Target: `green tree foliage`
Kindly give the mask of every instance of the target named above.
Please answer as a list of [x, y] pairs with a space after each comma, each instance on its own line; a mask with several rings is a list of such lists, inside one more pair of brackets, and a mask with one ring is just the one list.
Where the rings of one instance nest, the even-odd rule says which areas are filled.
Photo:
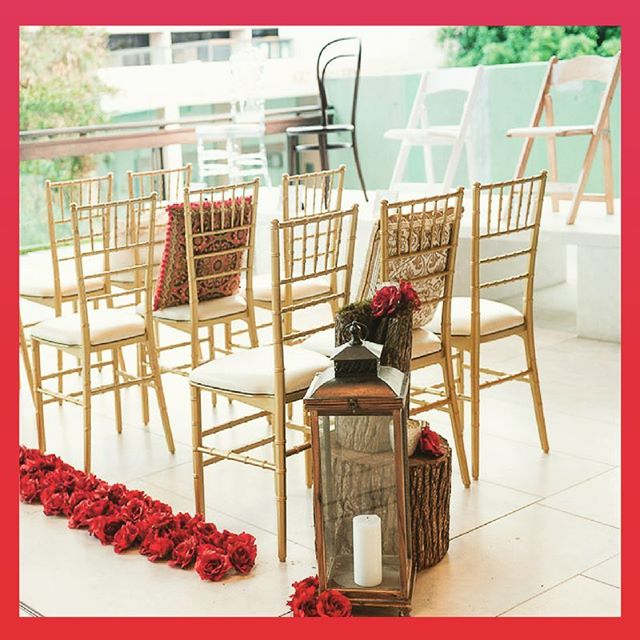
[[[103, 123], [107, 119], [100, 106], [100, 98], [110, 90], [97, 76], [96, 72], [104, 63], [107, 53], [107, 34], [96, 29], [74, 26], [46, 26], [37, 28], [23, 27], [20, 33], [20, 131], [89, 125]], [[46, 243], [46, 225], [42, 219], [43, 179], [58, 180], [81, 177], [88, 174], [94, 165], [88, 157], [67, 157], [53, 160], [36, 160], [21, 163], [21, 246]]]
[[563, 59], [590, 54], [610, 56], [615, 55], [620, 49], [620, 27], [596, 26], [469, 26], [465, 27], [444, 27], [439, 31], [438, 40], [445, 51], [447, 58], [447, 64], [454, 66], [471, 66], [482, 64], [486, 65], [548, 60], [553, 54]]

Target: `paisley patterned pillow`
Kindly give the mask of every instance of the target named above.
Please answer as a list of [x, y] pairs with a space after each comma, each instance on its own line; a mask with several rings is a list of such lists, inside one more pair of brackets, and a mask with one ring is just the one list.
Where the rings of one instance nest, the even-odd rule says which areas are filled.
[[[237, 228], [252, 224], [253, 211], [251, 197], [221, 202], [204, 201], [200, 212], [200, 203], [191, 203], [192, 212], [199, 212], [191, 217], [193, 234], [230, 228], [226, 233], [194, 237], [194, 256], [221, 252], [196, 261], [196, 277], [206, 276], [236, 270], [242, 267], [250, 235], [250, 229]], [[185, 235], [184, 204], [167, 205], [168, 219], [163, 256], [153, 302], [153, 310], [189, 303], [189, 287]], [[240, 290], [240, 273], [197, 281], [198, 298], [200, 302], [221, 297], [235, 295]], [[239, 247], [237, 252], [227, 251]]]

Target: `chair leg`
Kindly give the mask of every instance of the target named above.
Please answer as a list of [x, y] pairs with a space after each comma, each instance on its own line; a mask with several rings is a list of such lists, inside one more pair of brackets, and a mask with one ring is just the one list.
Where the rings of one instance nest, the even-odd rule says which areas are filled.
[[290, 175], [298, 175], [299, 172], [298, 167], [297, 147], [298, 141], [298, 136], [291, 135], [287, 136], [288, 144], [288, 169]]
[[[114, 398], [116, 418], [116, 425], [117, 433], [122, 433], [122, 419], [121, 396], [121, 391], [119, 387], [114, 388]], [[113, 380], [115, 385], [119, 385], [120, 381], [118, 355], [119, 350], [113, 349], [111, 353], [113, 372]]]
[[285, 449], [286, 445], [285, 432], [286, 428], [285, 419], [285, 402], [276, 401], [276, 409], [273, 418], [274, 436], [275, 487], [276, 499], [277, 521], [278, 555], [280, 561], [284, 563], [286, 559], [287, 535], [286, 510], [286, 460]]
[[590, 140], [574, 195], [571, 201], [569, 216], [568, 215], [567, 224], [574, 224], [576, 219], [579, 207], [581, 203], [596, 151], [599, 141], [599, 136], [593, 135]]
[[224, 324], [225, 342], [225, 347], [226, 351], [230, 353], [232, 350], [232, 322], [228, 322]]
[[479, 451], [480, 439], [479, 435], [480, 419], [480, 345], [478, 341], [477, 343], [472, 345], [470, 357], [470, 384], [471, 406], [471, 431], [472, 453], [472, 476], [475, 481], [479, 476]]
[[[604, 183], [605, 197], [606, 207], [607, 213], [612, 215], [614, 212], [614, 185], [612, 159], [612, 146], [610, 134], [608, 133], [602, 135], [602, 147]], [[608, 123], [606, 125], [608, 128]]]
[[252, 308], [249, 312], [247, 322], [247, 328], [251, 347], [254, 348], [258, 347], [259, 343], [256, 323], [255, 316], [255, 312]]
[[36, 426], [39, 452], [44, 453], [46, 449], [46, 443], [44, 425], [44, 413], [43, 396], [40, 390], [42, 386], [42, 377], [40, 353], [40, 344], [37, 340], [32, 338], [32, 345], [34, 384], [34, 396], [36, 415]]
[[470, 480], [465, 448], [464, 443], [462, 425], [458, 399], [456, 392], [451, 358], [447, 357], [442, 363], [443, 376], [446, 395], [449, 401], [448, 406], [457, 458], [463, 483], [467, 489], [470, 485]]
[[465, 393], [464, 366], [464, 351], [459, 350], [455, 356], [456, 366], [456, 379], [458, 402], [459, 407], [461, 431], [464, 432], [465, 401], [462, 397]]
[[450, 189], [454, 179], [457, 170], [464, 145], [465, 144], [463, 139], [457, 139], [452, 146], [450, 157], [444, 175], [442, 188], [446, 191]]
[[[143, 424], [148, 425], [150, 417], [149, 414], [149, 407], [148, 386], [147, 382], [142, 382], [140, 389], [141, 394], [142, 416]], [[144, 377], [146, 374], [146, 367], [144, 361], [144, 354], [142, 344], [136, 345], [137, 353], [137, 377]]]
[[170, 453], [175, 454], [175, 447], [167, 410], [160, 372], [158, 359], [155, 345], [152, 340], [148, 340], [144, 345], [148, 355], [150, 368], [157, 399], [159, 409], [167, 447]]
[[201, 399], [201, 390], [190, 384], [192, 415], [192, 435], [193, 457], [193, 471], [194, 485], [195, 507], [196, 513], [204, 514], [205, 510], [204, 495], [204, 477], [203, 454], [198, 449], [202, 444], [202, 422]]
[[327, 134], [318, 134], [318, 142], [320, 159], [321, 169], [323, 171], [329, 170], [329, 163], [327, 147]]
[[29, 356], [29, 352], [22, 324], [20, 324], [20, 350], [26, 377], [31, 395], [35, 404], [34, 380], [33, 373], [33, 367], [31, 363], [31, 359]]
[[[208, 339], [209, 357], [212, 361], [215, 357], [215, 333], [214, 326], [211, 324], [208, 328]], [[194, 368], [203, 360], [199, 342], [198, 339], [198, 333], [196, 329], [196, 334], [195, 338], [198, 349], [198, 353], [199, 357], [195, 364], [192, 364], [192, 368]], [[211, 398], [212, 406], [215, 407], [217, 406], [217, 395], [215, 392], [211, 392]], [[192, 354], [192, 361], [194, 356]]]
[[365, 197], [365, 201], [369, 202], [365, 183], [363, 173], [360, 162], [357, 145], [357, 140], [355, 130], [352, 134], [352, 148], [355, 162], [359, 180]]
[[[56, 360], [57, 364], [57, 371], [61, 372], [63, 369], [63, 353], [61, 350], [57, 350], [57, 356]], [[63, 377], [62, 373], [58, 373], [57, 380], [58, 393], [63, 393]], [[61, 406], [63, 402], [62, 398], [58, 398], [58, 405]]]
[[527, 364], [529, 371], [529, 380], [541, 447], [545, 454], [549, 452], [549, 446], [543, 409], [538, 371], [536, 358], [533, 328], [529, 327], [523, 337], [524, 341]]
[[[558, 181], [556, 142], [555, 137], [551, 136], [547, 138], [547, 151], [549, 166], [549, 177], [551, 182], [554, 183]], [[551, 96], [547, 94], [545, 98], [544, 106], [545, 120], [547, 126], [554, 126], [554, 120], [552, 100]], [[557, 195], [551, 194], [552, 210], [554, 212], [558, 212], [560, 200]]]
[[91, 392], [91, 363], [90, 352], [85, 351], [82, 356], [81, 364], [82, 372], [82, 395], [83, 417], [84, 439], [84, 469], [85, 473], [91, 473], [91, 403], [92, 399]]

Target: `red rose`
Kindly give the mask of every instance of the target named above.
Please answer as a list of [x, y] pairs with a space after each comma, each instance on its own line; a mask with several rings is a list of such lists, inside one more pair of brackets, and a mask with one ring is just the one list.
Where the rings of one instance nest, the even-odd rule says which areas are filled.
[[150, 529], [145, 537], [140, 547], [140, 553], [148, 558], [152, 562], [168, 558], [173, 550], [174, 544], [170, 537], [164, 536], [159, 532]]
[[241, 574], [246, 575], [251, 571], [254, 566], [257, 553], [257, 548], [255, 542], [255, 538], [249, 534], [244, 533], [236, 537], [234, 541], [227, 545], [227, 553], [232, 566]]
[[194, 533], [197, 537], [200, 543], [204, 545], [210, 545], [218, 547], [222, 550], [224, 550], [221, 540], [222, 539], [222, 535], [214, 524], [201, 521], [197, 521], [194, 527]]
[[135, 523], [143, 519], [146, 514], [146, 505], [144, 501], [139, 498], [131, 498], [121, 506], [120, 513], [124, 520]]
[[108, 496], [109, 500], [117, 505], [122, 504], [127, 492], [126, 486], [122, 484], [118, 483], [110, 486], [108, 490]]
[[50, 484], [41, 491], [40, 495], [40, 499], [43, 506], [43, 513], [48, 516], [57, 515], [62, 515], [66, 511], [68, 504], [68, 495], [64, 489], [54, 484]]
[[113, 538], [114, 551], [117, 553], [121, 553], [131, 548], [138, 542], [140, 535], [139, 528], [131, 522], [125, 522], [117, 531]]
[[420, 301], [419, 297], [412, 284], [408, 281], [401, 280], [399, 288], [404, 303], [411, 309], [416, 309], [420, 307]]
[[105, 498], [100, 498], [96, 499], [90, 498], [79, 503], [73, 511], [68, 523], [69, 528], [81, 528], [88, 527], [92, 519], [102, 515], [106, 515], [112, 511], [113, 505]]
[[38, 476], [32, 473], [31, 475], [25, 475], [20, 478], [19, 490], [20, 498], [23, 502], [29, 503], [38, 502], [40, 490]]
[[217, 581], [221, 580], [231, 568], [231, 564], [228, 557], [217, 548], [210, 545], [200, 545], [197, 552], [197, 559], [195, 565], [195, 569], [202, 580]]
[[401, 299], [400, 290], [396, 287], [390, 284], [379, 289], [374, 296], [371, 305], [374, 317], [392, 316], [396, 311]]
[[422, 453], [435, 457], [439, 457], [445, 454], [445, 451], [442, 445], [440, 436], [429, 428], [427, 425], [421, 431], [419, 442], [419, 448]]
[[298, 588], [288, 601], [287, 604], [292, 612], [294, 617], [318, 617], [317, 606], [317, 589], [313, 586], [303, 588]]
[[301, 581], [293, 582], [292, 585], [296, 591], [303, 589], [310, 588], [314, 588], [315, 590], [319, 590], [319, 579], [317, 575], [308, 577]]
[[352, 612], [352, 606], [350, 600], [337, 590], [330, 589], [321, 593], [318, 598], [317, 605], [317, 612], [320, 617], [350, 617]]
[[99, 516], [92, 519], [89, 525], [89, 533], [97, 538], [104, 545], [112, 544], [115, 536], [124, 523], [121, 517], [113, 515], [115, 516]]
[[189, 567], [195, 559], [198, 547], [198, 541], [196, 536], [190, 536], [178, 544], [173, 549], [172, 556], [168, 563], [170, 566], [185, 569]]

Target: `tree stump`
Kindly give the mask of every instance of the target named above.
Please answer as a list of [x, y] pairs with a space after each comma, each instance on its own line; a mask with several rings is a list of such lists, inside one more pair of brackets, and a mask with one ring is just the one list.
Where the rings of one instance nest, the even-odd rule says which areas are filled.
[[409, 487], [412, 543], [414, 563], [418, 571], [434, 565], [446, 555], [449, 544], [451, 477], [452, 473], [451, 456], [451, 449], [445, 439], [440, 437], [446, 455], [436, 458], [424, 456], [417, 452], [409, 460]]

